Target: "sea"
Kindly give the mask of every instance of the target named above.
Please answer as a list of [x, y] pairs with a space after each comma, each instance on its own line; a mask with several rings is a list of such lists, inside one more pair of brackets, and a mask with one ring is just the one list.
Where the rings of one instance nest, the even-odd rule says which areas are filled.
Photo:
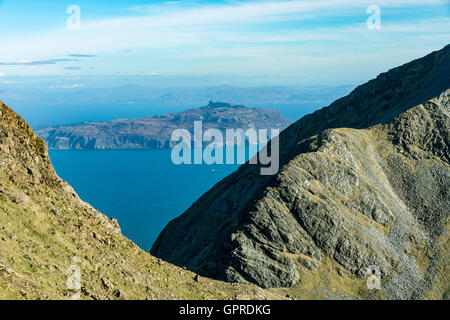
[[[134, 242], [144, 250], [150, 250], [157, 237], [169, 221], [180, 215], [186, 210], [203, 194], [224, 178], [239, 168], [240, 164], [185, 164], [175, 165], [172, 161], [170, 148], [162, 150], [119, 150], [99, 151], [49, 150], [51, 160], [59, 176], [71, 185], [82, 199], [90, 204], [108, 217], [117, 219], [124, 235]], [[246, 159], [251, 156], [247, 148]]]
[[[164, 150], [118, 150], [102, 151], [50, 150], [49, 154], [58, 175], [72, 186], [82, 199], [90, 204], [108, 217], [117, 219], [124, 235], [130, 239], [143, 249], [150, 250], [156, 239], [168, 222], [182, 214], [200, 197], [222, 179], [238, 169], [241, 164], [225, 164], [175, 165], [171, 159], [171, 149]], [[313, 110], [312, 106], [300, 108], [296, 106], [284, 106], [283, 112], [292, 119], [297, 119]], [[74, 116], [66, 112], [61, 114], [54, 122], [69, 122], [65, 117]], [[246, 161], [251, 156], [246, 149]], [[28, 121], [35, 120], [39, 118], [30, 116]], [[110, 118], [116, 118], [118, 114], [112, 114]], [[105, 114], [101, 114], [104, 120]]]

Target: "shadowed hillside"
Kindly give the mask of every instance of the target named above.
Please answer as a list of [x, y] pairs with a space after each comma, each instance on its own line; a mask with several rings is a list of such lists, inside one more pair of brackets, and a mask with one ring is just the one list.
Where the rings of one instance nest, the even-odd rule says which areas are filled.
[[257, 166], [245, 165], [218, 184], [195, 203], [186, 213], [174, 220], [164, 229], [151, 251], [156, 256], [204, 275], [233, 282], [258, 284], [263, 287], [289, 287], [298, 292], [310, 292], [312, 298], [363, 298], [369, 295], [361, 279], [365, 279], [367, 267], [375, 265], [381, 269], [384, 289], [376, 293], [379, 298], [444, 298], [448, 296], [448, 210], [450, 206], [449, 132], [450, 46], [380, 75], [329, 106], [299, 120], [280, 135], [280, 172], [272, 177], [261, 177]]

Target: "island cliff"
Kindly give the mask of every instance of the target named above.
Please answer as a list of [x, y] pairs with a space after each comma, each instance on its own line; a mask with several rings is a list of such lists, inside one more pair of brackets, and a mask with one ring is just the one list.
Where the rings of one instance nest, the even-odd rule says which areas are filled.
[[283, 116], [276, 110], [246, 107], [247, 106], [216, 102], [210, 102], [207, 106], [176, 113], [161, 115], [140, 119], [123, 119], [101, 122], [88, 122], [72, 125], [64, 125], [39, 129], [36, 133], [45, 140], [50, 149], [102, 150], [109, 149], [160, 149], [173, 147], [176, 142], [171, 142], [171, 134], [177, 129], [186, 129], [193, 134], [194, 121], [201, 121], [205, 130], [212, 128], [220, 130], [224, 133], [226, 129], [241, 129], [246, 130], [250, 128], [261, 129], [284, 129], [293, 122]]

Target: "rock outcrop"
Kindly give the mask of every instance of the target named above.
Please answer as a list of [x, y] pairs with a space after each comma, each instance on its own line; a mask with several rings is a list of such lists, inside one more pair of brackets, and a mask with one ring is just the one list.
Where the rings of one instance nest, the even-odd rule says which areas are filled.
[[[71, 187], [57, 176], [49, 159], [44, 141], [36, 135], [25, 121], [0, 101], [0, 299], [70, 299], [74, 297], [85, 299], [230, 299], [240, 298], [255, 299], [280, 298], [278, 294], [262, 290], [255, 286], [237, 286], [204, 278], [151, 256], [122, 235], [117, 221], [108, 218], [80, 199]], [[80, 278], [71, 278], [78, 269]]]
[[234, 129], [239, 128], [245, 130], [249, 128], [262, 129], [284, 129], [293, 122], [275, 110], [256, 108], [251, 108], [241, 105], [234, 105], [217, 102], [210, 102], [208, 106], [189, 110], [183, 112], [161, 115], [140, 119], [124, 119], [102, 122], [86, 122], [78, 124], [43, 128], [36, 133], [44, 139], [50, 149], [104, 150], [109, 149], [160, 149], [172, 147], [177, 142], [171, 142], [171, 133], [177, 129], [186, 129], [193, 134], [194, 121], [202, 121], [203, 129], [206, 130], [212, 128], [222, 130], [224, 134], [226, 129]]
[[[206, 276], [238, 283], [254, 283], [264, 287], [290, 287], [292, 291], [314, 298], [371, 298], [400, 299], [449, 298], [448, 274], [450, 186], [449, 145], [450, 45], [441, 50], [380, 75], [329, 106], [299, 120], [280, 134], [280, 171], [273, 177], [260, 176], [258, 166], [247, 164], [218, 184], [203, 196], [183, 215], [169, 223], [150, 251], [156, 256]], [[369, 291], [366, 285], [367, 267], [375, 266], [381, 270], [381, 290]]]

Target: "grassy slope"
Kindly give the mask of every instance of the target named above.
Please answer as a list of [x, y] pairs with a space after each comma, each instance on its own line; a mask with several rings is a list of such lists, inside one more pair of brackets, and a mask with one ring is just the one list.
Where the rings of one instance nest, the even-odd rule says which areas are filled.
[[1, 111], [0, 124], [0, 299], [65, 299], [72, 295], [66, 284], [68, 275], [67, 270], [76, 256], [77, 265], [81, 268], [81, 295], [83, 299], [197, 299], [278, 298], [278, 294], [262, 290], [256, 286], [230, 284], [203, 278], [196, 279], [195, 274], [164, 262], [151, 256], [122, 235], [116, 222], [107, 218], [89, 205], [80, 200], [73, 190], [57, 176], [52, 167], [42, 140], [36, 137], [29, 126], [9, 108], [0, 102]]

